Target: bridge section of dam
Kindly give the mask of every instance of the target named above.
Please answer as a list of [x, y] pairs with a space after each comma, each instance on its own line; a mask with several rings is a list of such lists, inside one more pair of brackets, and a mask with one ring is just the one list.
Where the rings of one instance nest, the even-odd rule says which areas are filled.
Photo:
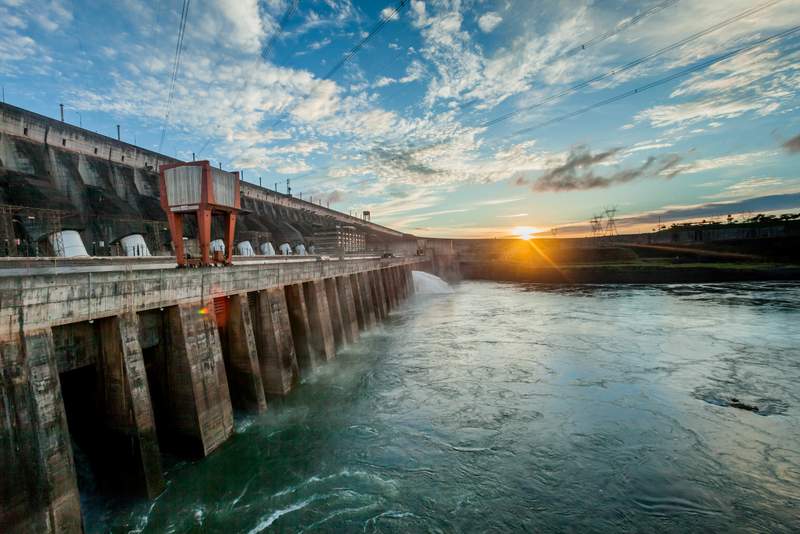
[[7, 260], [0, 264], [0, 511], [0, 532], [79, 532], [83, 530], [75, 455], [86, 458], [103, 490], [153, 498], [163, 490], [162, 451], [185, 457], [203, 457], [215, 451], [234, 433], [233, 411], [263, 412], [272, 401], [290, 393], [302, 377], [335, 356], [338, 347], [357, 341], [359, 334], [381, 320], [413, 292], [412, 269], [428, 268], [431, 260], [423, 256], [386, 258], [362, 257], [329, 260], [318, 257], [255, 259], [222, 268], [176, 269], [168, 258], [141, 261], [65, 260]]

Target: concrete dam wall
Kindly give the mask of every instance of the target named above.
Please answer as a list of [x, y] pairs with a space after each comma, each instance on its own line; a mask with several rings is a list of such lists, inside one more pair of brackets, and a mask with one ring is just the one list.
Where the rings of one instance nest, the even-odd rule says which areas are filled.
[[[318, 247], [318, 255], [236, 257], [233, 266], [177, 269], [166, 218], [160, 204], [159, 167], [177, 160], [5, 104], [0, 107], [0, 532], [77, 533], [84, 531], [77, 464], [93, 474], [92, 484], [113, 495], [155, 498], [165, 487], [161, 451], [188, 458], [206, 457], [225, 443], [234, 432], [233, 410], [260, 414], [275, 400], [290, 394], [304, 377], [334, 357], [341, 347], [357, 342], [361, 332], [377, 324], [414, 292], [411, 270], [432, 266], [415, 237], [304, 200], [239, 181], [241, 205], [233, 243], [247, 242], [258, 252], [262, 244]], [[183, 233], [189, 252], [198, 228], [189, 225]], [[212, 223], [212, 238], [222, 237], [222, 221]], [[123, 258], [137, 254], [146, 248], [151, 257]], [[70, 258], [67, 249], [81, 252]]]
[[[5, 104], [0, 104], [0, 256], [25, 256], [48, 255], [46, 236], [61, 230], [78, 230], [89, 255], [121, 255], [119, 243], [122, 238], [134, 234], [141, 234], [153, 255], [169, 255], [171, 251], [165, 216], [159, 204], [159, 186], [158, 167], [178, 160]], [[262, 243], [271, 243], [276, 250], [281, 243], [312, 245], [333, 254], [338, 246], [347, 252], [382, 251], [412, 236], [300, 199], [242, 181], [241, 192], [243, 212], [238, 221], [235, 242], [249, 241], [256, 252]], [[186, 230], [189, 238], [195, 237], [196, 229], [191, 225]], [[221, 236], [221, 225], [214, 223], [211, 231]]]
[[340, 347], [357, 341], [360, 333], [383, 319], [413, 293], [412, 269], [425, 266], [426, 257], [390, 258], [265, 260], [220, 268], [179, 269], [157, 265], [133, 269], [125, 265], [91, 265], [28, 268], [25, 276], [0, 272], [0, 532], [70, 533], [83, 531], [75, 454], [79, 451], [104, 491], [154, 499], [165, 487], [160, 451], [191, 458], [204, 457], [219, 448], [234, 432], [233, 411], [264, 412], [272, 400], [290, 394], [302, 377], [332, 359]]

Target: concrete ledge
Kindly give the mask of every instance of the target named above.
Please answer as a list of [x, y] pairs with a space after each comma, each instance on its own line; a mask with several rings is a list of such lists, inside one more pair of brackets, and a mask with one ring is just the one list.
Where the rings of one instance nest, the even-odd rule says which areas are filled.
[[[149, 269], [71, 274], [0, 277], [0, 340], [12, 338], [21, 331], [32, 330], [151, 309], [201, 301], [208, 298], [262, 290], [267, 288], [307, 282], [401, 265], [413, 265], [423, 262], [425, 258], [410, 257], [405, 258], [291, 262], [237, 265], [225, 268], [185, 269]], [[383, 277], [375, 276], [375, 285]], [[381, 283], [381, 296], [385, 299]]]

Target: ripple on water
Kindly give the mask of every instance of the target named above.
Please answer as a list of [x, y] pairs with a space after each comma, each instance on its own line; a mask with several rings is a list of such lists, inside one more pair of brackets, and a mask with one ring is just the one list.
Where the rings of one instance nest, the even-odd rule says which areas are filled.
[[[85, 499], [93, 522], [87, 532], [424, 532], [563, 532], [588, 531], [664, 532], [793, 531], [800, 495], [800, 424], [796, 407], [800, 401], [800, 285], [756, 284], [645, 286], [545, 286], [467, 282], [450, 294], [414, 300], [315, 374], [305, 377], [301, 386], [262, 416], [236, 418], [237, 437], [203, 461], [168, 465], [168, 489], [154, 501], [125, 504]], [[759, 407], [758, 413], [732, 408], [732, 399]]]

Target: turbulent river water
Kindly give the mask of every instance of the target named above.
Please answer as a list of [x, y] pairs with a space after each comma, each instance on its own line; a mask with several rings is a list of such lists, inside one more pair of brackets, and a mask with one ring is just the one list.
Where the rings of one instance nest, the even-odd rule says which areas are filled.
[[[379, 327], [340, 354], [281, 403], [273, 403], [264, 416], [238, 418], [236, 436], [204, 461], [172, 463], [166, 491], [153, 502], [112, 501], [88, 496], [84, 503], [88, 532], [495, 532], [499, 531], [644, 532], [796, 532], [800, 524], [800, 286], [787, 284], [749, 284], [555, 287], [463, 281], [449, 294], [417, 295]], [[757, 412], [735, 407], [735, 402], [759, 408]]]

